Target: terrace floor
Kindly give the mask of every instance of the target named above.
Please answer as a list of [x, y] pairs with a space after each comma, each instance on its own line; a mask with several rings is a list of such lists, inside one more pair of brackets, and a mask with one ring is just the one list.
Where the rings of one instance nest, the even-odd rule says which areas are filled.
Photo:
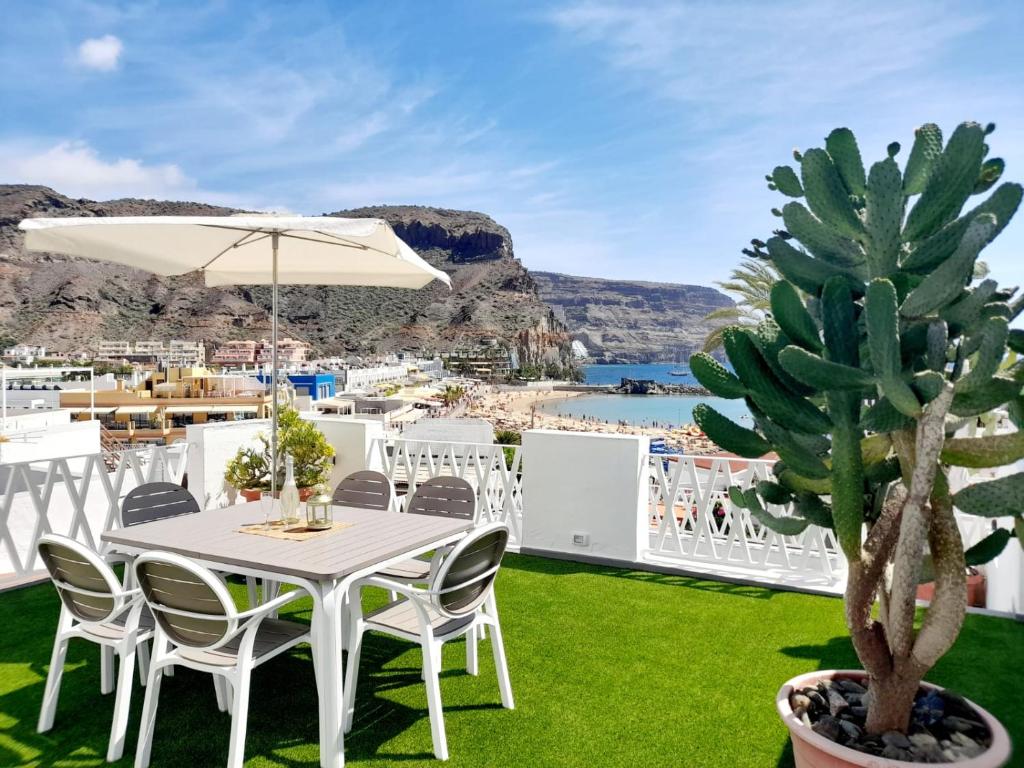
[[[497, 587], [517, 710], [501, 709], [488, 641], [482, 644], [480, 677], [465, 675], [463, 643], [445, 646], [442, 692], [452, 766], [607, 766], [768, 767], [793, 765], [786, 732], [774, 712], [774, 696], [781, 683], [797, 673], [822, 668], [856, 667], [857, 661], [844, 632], [841, 601], [831, 598], [513, 555], [507, 556]], [[78, 640], [71, 646], [54, 730], [41, 736], [34, 730], [59, 607], [53, 588], [48, 584], [0, 594], [0, 766], [103, 766], [114, 697], [100, 695], [98, 647]], [[434, 766], [418, 648], [370, 634], [365, 647], [354, 731], [346, 741], [349, 764], [363, 766]], [[308, 648], [302, 647], [255, 670], [246, 751], [249, 766], [318, 766], [315, 687]], [[1007, 726], [1016, 745], [1024, 745], [1024, 699], [1018, 695], [1024, 658], [1024, 623], [971, 614], [956, 646], [930, 675], [930, 681], [953, 688], [989, 709]], [[229, 719], [216, 709], [210, 677], [181, 668], [161, 688], [152, 766], [218, 766], [226, 761]], [[124, 766], [132, 762], [143, 689], [136, 687]], [[291, 617], [309, 621], [310, 605], [299, 601]]]

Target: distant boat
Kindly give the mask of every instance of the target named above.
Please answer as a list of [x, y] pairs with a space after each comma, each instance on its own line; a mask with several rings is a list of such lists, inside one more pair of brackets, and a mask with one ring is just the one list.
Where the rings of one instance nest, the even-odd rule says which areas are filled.
[[691, 373], [687, 370], [681, 369], [679, 370], [670, 370], [667, 375], [676, 376], [687, 376]]

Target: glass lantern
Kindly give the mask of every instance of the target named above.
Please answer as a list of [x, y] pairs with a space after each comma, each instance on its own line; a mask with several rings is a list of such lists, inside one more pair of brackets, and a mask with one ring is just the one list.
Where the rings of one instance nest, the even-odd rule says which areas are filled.
[[323, 486], [318, 486], [312, 495], [306, 500], [306, 527], [312, 530], [326, 530], [331, 528], [333, 523], [333, 499]]

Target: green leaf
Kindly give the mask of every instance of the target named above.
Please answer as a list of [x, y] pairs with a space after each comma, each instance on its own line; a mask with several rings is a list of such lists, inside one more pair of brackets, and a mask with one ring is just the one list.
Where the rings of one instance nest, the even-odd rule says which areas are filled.
[[737, 375], [749, 392], [749, 396], [761, 411], [779, 423], [785, 424], [793, 430], [810, 434], [822, 434], [830, 430], [831, 424], [827, 416], [807, 400], [787, 390], [775, 375], [750, 337], [739, 328], [726, 329], [723, 340], [730, 361]]
[[999, 528], [971, 547], [964, 552], [965, 564], [969, 566], [978, 566], [990, 562], [1002, 552], [1012, 535], [1009, 530]]
[[956, 466], [975, 468], [987, 468], [1003, 466], [1024, 458], [1024, 430], [1015, 432], [981, 437], [947, 439], [944, 444], [940, 458], [944, 463]]
[[857, 368], [828, 361], [800, 347], [790, 345], [780, 352], [779, 360], [785, 370], [792, 376], [803, 383], [822, 391], [833, 390], [861, 390], [874, 387], [875, 381], [871, 375]]
[[903, 217], [904, 196], [899, 168], [892, 157], [872, 165], [867, 189], [865, 213], [865, 224], [869, 238], [866, 251], [870, 277], [888, 277], [898, 270], [898, 259], [902, 245], [901, 228]]
[[819, 220], [799, 202], [790, 202], [785, 205], [782, 210], [784, 224], [787, 231], [800, 242], [807, 251], [814, 256], [836, 266], [847, 268], [862, 268], [865, 263], [864, 251], [856, 241], [842, 235], [834, 229]]
[[975, 416], [989, 411], [1017, 397], [1021, 391], [1021, 383], [1001, 376], [994, 376], [987, 382], [966, 392], [955, 393], [950, 410], [951, 414], [962, 417]]
[[747, 394], [747, 389], [739, 379], [711, 356], [705, 353], [696, 353], [690, 357], [689, 363], [691, 371], [700, 384], [717, 396], [729, 399], [741, 398]]
[[904, 194], [908, 196], [920, 194], [923, 190], [936, 161], [942, 155], [943, 139], [941, 129], [933, 123], [927, 123], [915, 130], [915, 138], [904, 174]]
[[936, 160], [920, 197], [908, 214], [902, 238], [908, 242], [919, 240], [931, 234], [956, 216], [965, 202], [972, 193], [979, 175], [984, 151], [984, 130], [978, 123], [963, 123], [956, 128], [941, 156]]
[[1008, 332], [1008, 324], [1005, 318], [999, 317], [992, 317], [986, 321], [979, 332], [981, 339], [977, 354], [972, 358], [970, 371], [955, 383], [955, 392], [967, 392], [981, 387], [988, 383], [998, 370], [1004, 357]]
[[746, 458], [757, 458], [771, 451], [771, 445], [763, 438], [752, 430], [739, 426], [703, 402], [693, 408], [693, 418], [696, 423], [714, 443], [724, 450]]
[[964, 513], [985, 517], [1015, 516], [1021, 513], [1024, 490], [1024, 473], [1017, 473], [988, 481], [969, 485], [953, 495], [954, 505]]
[[886, 279], [875, 279], [869, 284], [864, 303], [869, 347], [874, 371], [879, 380], [881, 390], [892, 405], [905, 415], [915, 417], [921, 413], [921, 406], [915, 394], [902, 376], [902, 367], [900, 351], [900, 339], [896, 291], [892, 282]]
[[855, 195], [865, 195], [865, 176], [864, 169], [856, 139], [852, 131], [846, 127], [834, 129], [826, 139], [826, 149], [848, 190]]
[[848, 275], [856, 279], [854, 272], [849, 268], [840, 267], [822, 260], [811, 257], [795, 248], [780, 237], [774, 236], [767, 241], [766, 246], [774, 264], [785, 278], [799, 288], [810, 294], [817, 294], [824, 282], [835, 276]]
[[771, 289], [770, 302], [773, 317], [785, 334], [794, 342], [807, 349], [818, 351], [823, 348], [818, 329], [793, 285], [787, 281], [778, 281]]
[[987, 243], [995, 226], [995, 218], [990, 214], [982, 214], [972, 221], [953, 255], [925, 277], [922, 281], [906, 298], [900, 308], [901, 314], [906, 317], [921, 317], [945, 307], [960, 295], [973, 276], [974, 265], [981, 248]]
[[821, 149], [810, 149], [804, 154], [801, 166], [803, 186], [807, 202], [812, 212], [823, 222], [839, 230], [843, 235], [857, 239], [863, 234], [863, 225], [850, 199], [846, 185], [832, 159], [826, 151]]
[[799, 180], [793, 168], [788, 166], [776, 166], [771, 175], [773, 182], [779, 191], [788, 196], [793, 197], [803, 197], [803, 190]]

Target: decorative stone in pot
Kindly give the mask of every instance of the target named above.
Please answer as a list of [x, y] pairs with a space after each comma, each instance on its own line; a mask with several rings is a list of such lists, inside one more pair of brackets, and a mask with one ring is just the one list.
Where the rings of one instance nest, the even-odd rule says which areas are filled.
[[[829, 737], [829, 729], [850, 734], [857, 725], [842, 715], [843, 705], [836, 699], [836, 717], [826, 715], [819, 720], [817, 729], [812, 729], [805, 713], [795, 711], [791, 699], [795, 694], [823, 683], [830, 686], [841, 681], [853, 681], [862, 689], [867, 687], [867, 676], [862, 670], [825, 670], [801, 675], [786, 682], [778, 692], [776, 703], [777, 710], [790, 732], [796, 768], [912, 768], [928, 764], [945, 768], [999, 768], [1008, 765], [1011, 754], [1011, 743], [1005, 728], [988, 712], [973, 702], [956, 697], [960, 703], [970, 708], [973, 718], [947, 717], [954, 729], [954, 735], [948, 746], [924, 729], [911, 733], [909, 737], [895, 732], [878, 736], [883, 751], [890, 755], [931, 752], [933, 761], [897, 759], [851, 748]], [[955, 730], [961, 726], [986, 729], [990, 742], [984, 751], [968, 757], [978, 745], [965, 732]], [[930, 693], [945, 694], [943, 688], [924, 682], [920, 688]], [[975, 745], [970, 750], [963, 747], [970, 744]], [[935, 762], [941, 755], [947, 760]]]

